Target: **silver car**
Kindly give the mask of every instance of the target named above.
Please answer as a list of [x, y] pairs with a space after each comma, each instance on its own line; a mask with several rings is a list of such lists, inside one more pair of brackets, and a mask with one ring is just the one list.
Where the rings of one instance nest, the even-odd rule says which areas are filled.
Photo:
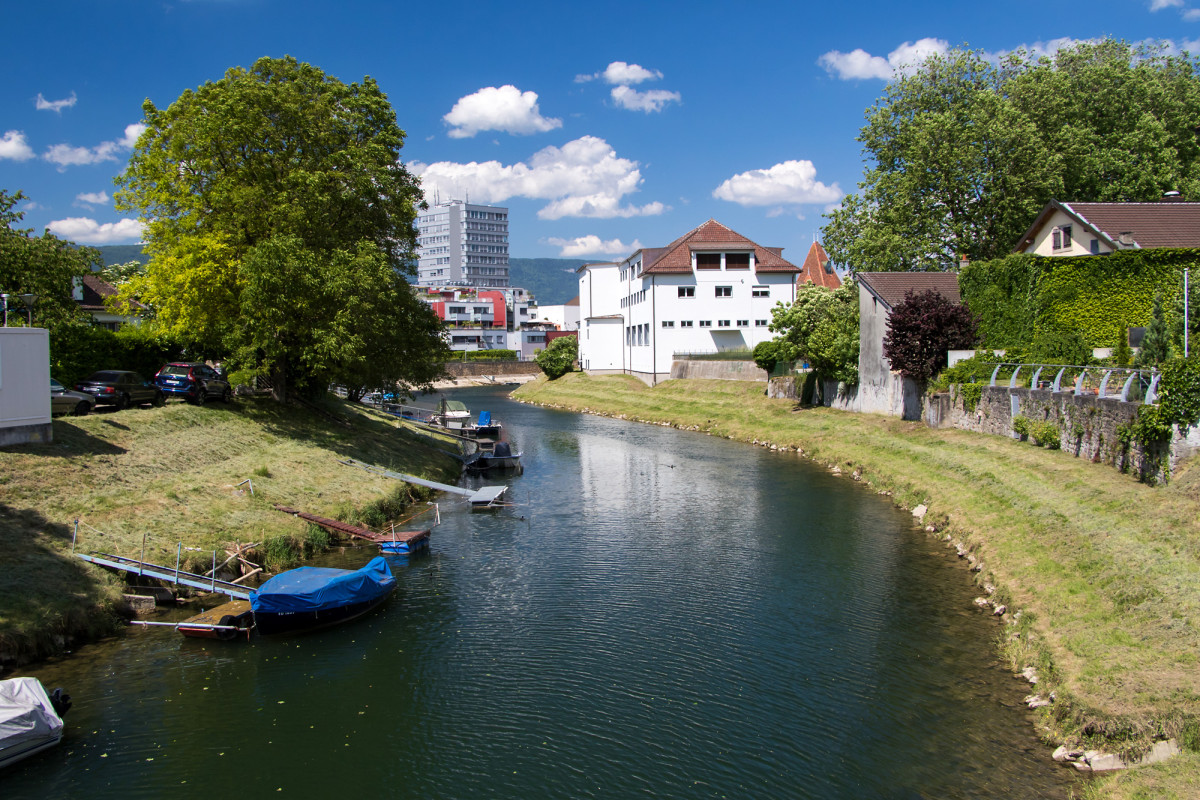
[[51, 411], [52, 415], [69, 414], [79, 416], [88, 414], [93, 410], [96, 400], [92, 395], [67, 389], [60, 383], [54, 379], [50, 380]]

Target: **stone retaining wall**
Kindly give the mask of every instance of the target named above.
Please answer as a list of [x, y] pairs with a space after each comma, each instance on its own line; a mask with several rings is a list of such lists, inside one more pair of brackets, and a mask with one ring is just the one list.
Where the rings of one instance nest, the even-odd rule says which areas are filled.
[[536, 361], [496, 360], [489, 361], [459, 361], [447, 362], [445, 366], [448, 373], [455, 378], [476, 377], [480, 376], [525, 375], [539, 375], [541, 371]]

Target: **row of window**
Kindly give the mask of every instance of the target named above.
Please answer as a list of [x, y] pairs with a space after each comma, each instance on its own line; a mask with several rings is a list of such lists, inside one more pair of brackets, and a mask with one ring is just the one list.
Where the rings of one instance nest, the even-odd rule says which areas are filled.
[[[750, 327], [750, 320], [746, 319], [736, 320], [736, 325], [731, 325], [731, 320], [717, 320], [717, 327], [737, 327], [739, 328]], [[668, 329], [673, 329], [676, 325], [675, 321], [665, 319], [662, 323], [662, 327]], [[754, 321], [754, 327], [766, 327], [770, 322], [765, 319], [758, 319]], [[683, 320], [679, 321], [679, 328], [689, 328], [693, 327], [693, 321], [689, 320]], [[699, 327], [704, 328], [711, 328], [714, 323], [710, 320], [699, 320]]]
[[643, 290], [636, 292], [620, 300], [620, 307], [624, 308], [645, 301], [649, 291], [644, 289]]
[[[681, 286], [677, 288], [677, 296], [680, 298], [693, 298], [695, 295], [695, 287], [691, 286]], [[719, 298], [732, 296], [732, 286], [714, 286], [715, 297]], [[754, 286], [752, 289], [752, 297], [769, 297], [770, 291], [768, 286]]]
[[496, 212], [489, 212], [475, 211], [467, 210], [467, 219], [505, 220], [507, 219], [507, 214]]
[[750, 270], [750, 253], [695, 253], [695, 269], [703, 269], [720, 270], [723, 265], [725, 270]]

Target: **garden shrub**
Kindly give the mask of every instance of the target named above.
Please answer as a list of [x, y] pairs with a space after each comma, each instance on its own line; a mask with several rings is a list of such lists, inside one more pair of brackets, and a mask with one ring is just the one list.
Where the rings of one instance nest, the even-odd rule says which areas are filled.
[[548, 347], [536, 354], [535, 359], [539, 366], [551, 381], [572, 370], [578, 354], [578, 347], [577, 336], [561, 336], [550, 343]]
[[1055, 422], [1047, 420], [1046, 421], [1035, 423], [1030, 426], [1029, 433], [1037, 445], [1053, 450], [1061, 448], [1061, 430]]

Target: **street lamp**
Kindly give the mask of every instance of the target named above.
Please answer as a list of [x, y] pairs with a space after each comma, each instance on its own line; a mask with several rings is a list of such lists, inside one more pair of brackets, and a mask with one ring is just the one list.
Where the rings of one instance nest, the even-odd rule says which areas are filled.
[[26, 307], [27, 313], [27, 325], [32, 327], [32, 309], [34, 304], [37, 299], [38, 295], [31, 293], [25, 293], [20, 296]]
[[8, 304], [8, 300], [9, 296], [6, 292], [0, 295], [0, 308], [2, 308], [3, 316], [3, 326], [7, 328]]

